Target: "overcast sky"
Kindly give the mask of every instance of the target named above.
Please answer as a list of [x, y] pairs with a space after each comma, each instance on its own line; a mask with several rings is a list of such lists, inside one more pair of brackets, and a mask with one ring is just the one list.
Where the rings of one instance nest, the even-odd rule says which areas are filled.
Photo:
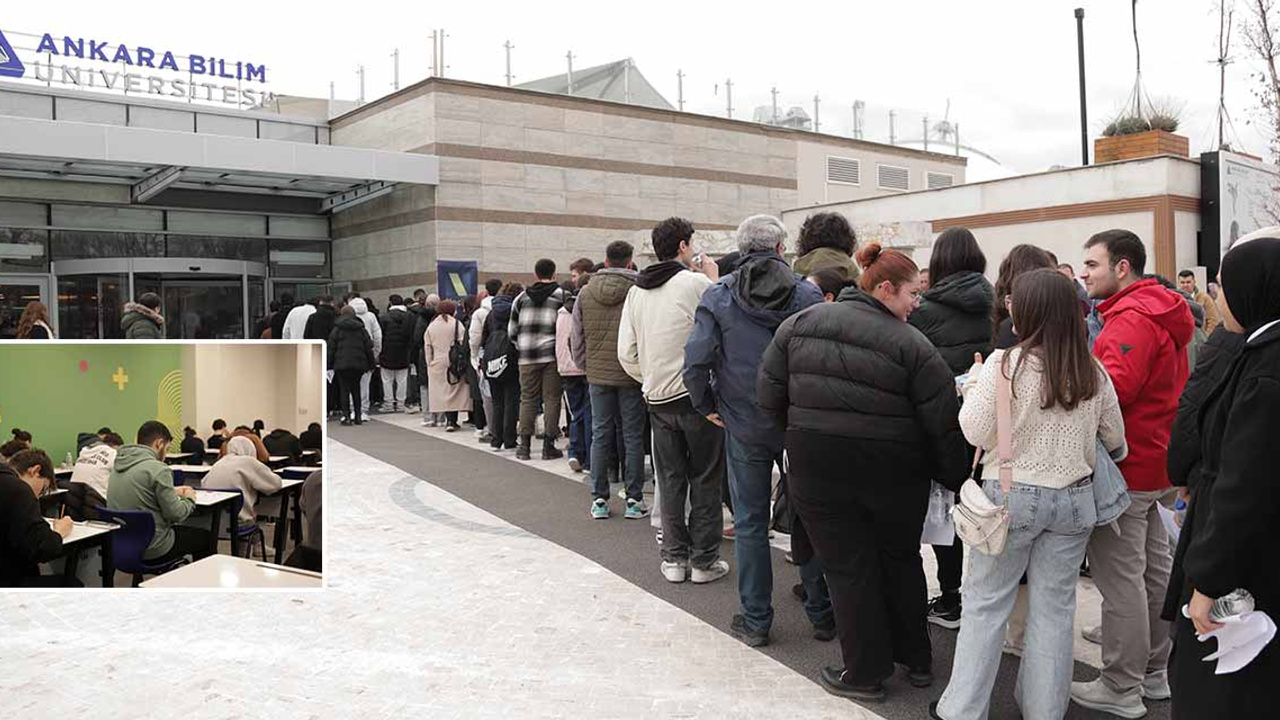
[[[124, 5], [96, 2], [8, 3], [0, 16], [0, 29], [65, 35], [267, 64], [272, 91], [325, 97], [333, 80], [339, 97], [357, 97], [356, 66], [367, 66], [366, 99], [391, 92], [393, 49], [400, 48], [402, 86], [423, 78], [429, 66], [431, 29], [446, 28], [447, 76], [480, 82], [504, 84], [504, 41], [511, 40], [515, 83], [564, 72], [566, 51], [573, 50], [577, 69], [631, 56], [642, 73], [675, 105], [677, 69], [684, 70], [686, 110], [724, 115], [724, 79], [733, 79], [735, 118], [749, 119], [754, 106], [769, 104], [771, 86], [778, 86], [781, 106], [803, 105], [811, 114], [814, 93], [820, 94], [823, 131], [850, 135], [853, 100], [866, 101], [868, 138], [887, 139], [887, 109], [899, 111], [898, 134], [919, 137], [921, 115], [940, 120], [950, 99], [950, 119], [961, 124], [962, 140], [991, 154], [1017, 172], [1031, 172], [1080, 162], [1075, 6], [1084, 6], [1090, 137], [1094, 137], [1130, 94], [1135, 74], [1129, 0], [926, 2], [774, 2], [766, 5], [695, 2], [602, 3], [598, 2], [278, 2], [234, 0], [183, 5], [135, 0]], [[1147, 94], [1186, 104], [1181, 132], [1191, 137], [1193, 155], [1213, 145], [1218, 90], [1217, 55], [1218, 16], [1214, 0], [1140, 0], [1137, 11]], [[1258, 69], [1238, 33], [1234, 36], [1227, 101], [1245, 150], [1266, 156], [1265, 142], [1250, 121], [1255, 114], [1250, 71]]]

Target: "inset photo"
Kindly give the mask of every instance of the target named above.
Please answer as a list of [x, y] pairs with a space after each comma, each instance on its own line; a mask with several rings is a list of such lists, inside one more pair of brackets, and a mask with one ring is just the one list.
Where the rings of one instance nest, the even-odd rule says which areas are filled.
[[0, 343], [0, 450], [0, 588], [82, 588], [301, 589], [322, 587], [322, 471], [324, 456], [325, 358], [319, 342], [132, 342], [112, 343]]

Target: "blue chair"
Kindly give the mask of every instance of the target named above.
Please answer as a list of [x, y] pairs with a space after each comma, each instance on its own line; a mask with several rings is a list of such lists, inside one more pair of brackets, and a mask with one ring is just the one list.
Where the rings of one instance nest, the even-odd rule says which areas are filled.
[[256, 522], [245, 525], [241, 523], [239, 517], [244, 501], [243, 490], [227, 488], [204, 488], [200, 489], [216, 490], [218, 492], [228, 492], [237, 494], [237, 498], [233, 505], [233, 515], [236, 519], [234, 528], [229, 528], [228, 538], [219, 538], [219, 540], [230, 539], [230, 532], [235, 532], [240, 541], [247, 541], [248, 557], [252, 560], [252, 551], [254, 539], [258, 540], [262, 553], [263, 562], [267, 561], [265, 546], [265, 533]]
[[173, 484], [175, 488], [185, 484], [185, 478], [184, 471], [176, 469], [172, 469]]
[[112, 551], [114, 567], [118, 570], [132, 574], [132, 587], [138, 587], [144, 576], [161, 574], [190, 562], [189, 558], [185, 556], [163, 563], [150, 563], [143, 559], [143, 554], [151, 543], [155, 532], [155, 520], [150, 512], [118, 510], [94, 506], [100, 520], [113, 522], [121, 526], [112, 537]]

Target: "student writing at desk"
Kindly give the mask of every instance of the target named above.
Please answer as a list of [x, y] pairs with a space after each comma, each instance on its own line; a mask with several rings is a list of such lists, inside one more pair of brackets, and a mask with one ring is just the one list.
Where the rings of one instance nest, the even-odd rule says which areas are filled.
[[187, 486], [174, 488], [172, 470], [163, 462], [167, 447], [174, 438], [163, 423], [152, 420], [143, 424], [137, 432], [137, 444], [120, 447], [108, 484], [108, 505], [113, 510], [149, 511], [155, 519], [155, 535], [142, 557], [150, 563], [162, 563], [190, 554], [197, 560], [210, 555], [211, 538], [208, 530], [178, 524], [191, 515], [195, 507], [195, 490]]
[[226, 455], [217, 461], [204, 478], [202, 485], [206, 490], [227, 489], [243, 491], [244, 500], [239, 516], [239, 523], [246, 525], [254, 523], [256, 519], [255, 504], [260, 493], [274, 493], [280, 491], [282, 484], [282, 478], [257, 459], [255, 446], [248, 437], [236, 436], [228, 440]]
[[0, 462], [0, 587], [49, 587], [80, 586], [80, 582], [57, 576], [41, 576], [38, 565], [56, 558], [62, 554], [62, 539], [71, 533], [72, 519], [64, 516], [54, 523], [52, 529], [41, 513], [38, 498], [52, 490], [55, 485], [52, 463], [42, 450], [24, 450], [15, 454], [8, 465]]

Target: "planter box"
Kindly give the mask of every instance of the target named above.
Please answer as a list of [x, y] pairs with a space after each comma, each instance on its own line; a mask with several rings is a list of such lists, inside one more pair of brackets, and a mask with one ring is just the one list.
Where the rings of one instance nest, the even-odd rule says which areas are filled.
[[1102, 137], [1095, 139], [1094, 154], [1094, 163], [1101, 163], [1163, 155], [1175, 155], [1189, 158], [1189, 141], [1187, 137], [1161, 130], [1151, 130], [1141, 133], [1109, 137]]

